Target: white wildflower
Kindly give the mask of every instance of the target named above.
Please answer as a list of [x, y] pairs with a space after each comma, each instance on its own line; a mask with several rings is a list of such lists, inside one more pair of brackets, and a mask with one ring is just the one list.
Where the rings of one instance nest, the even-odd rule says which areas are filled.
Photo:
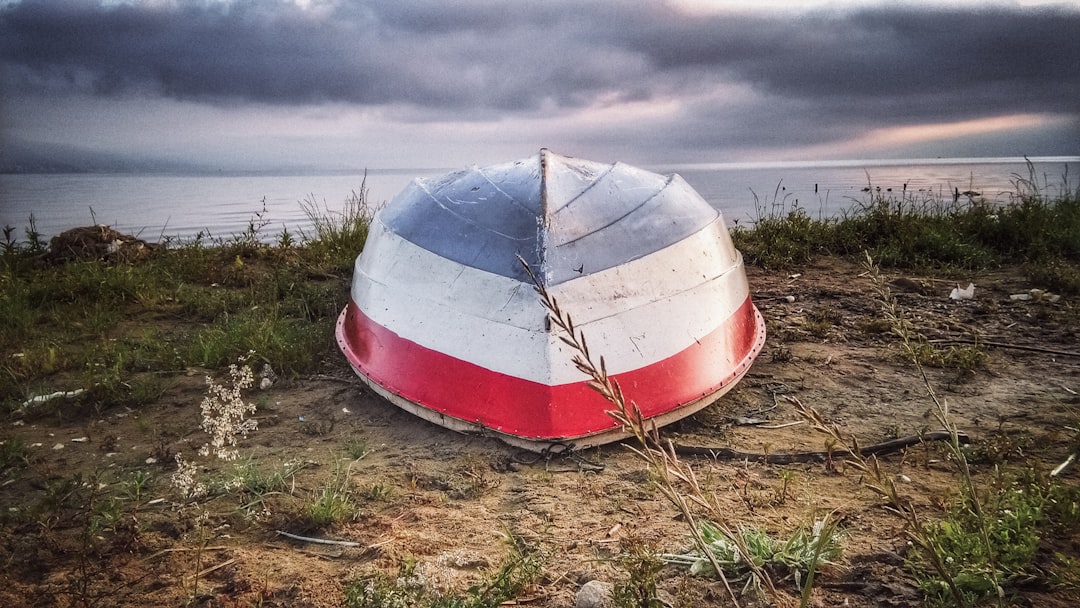
[[202, 428], [210, 437], [210, 442], [199, 450], [200, 455], [206, 456], [213, 452], [219, 459], [230, 460], [236, 459], [239, 455], [235, 447], [238, 436], [246, 437], [249, 432], [257, 429], [257, 421], [253, 419], [244, 419], [246, 415], [254, 414], [256, 405], [244, 401], [242, 391], [251, 387], [254, 382], [254, 375], [248, 364], [239, 367], [235, 364], [230, 364], [228, 373], [231, 381], [231, 386], [215, 383], [211, 377], [207, 377], [207, 394], [201, 403], [202, 417]]
[[185, 462], [180, 452], [175, 455], [175, 460], [177, 464], [177, 470], [171, 475], [171, 482], [174, 488], [180, 491], [184, 497], [189, 499], [204, 496], [207, 491], [206, 487], [196, 479], [198, 468], [194, 463]]

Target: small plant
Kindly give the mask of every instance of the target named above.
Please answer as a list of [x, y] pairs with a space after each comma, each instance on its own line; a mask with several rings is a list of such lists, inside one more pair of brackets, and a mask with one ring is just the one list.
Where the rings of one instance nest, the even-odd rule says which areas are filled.
[[629, 552], [619, 559], [619, 564], [626, 573], [626, 578], [613, 585], [611, 596], [616, 608], [663, 608], [664, 604], [658, 596], [657, 579], [665, 564], [664, 558], [648, 546], [640, 543], [635, 543]]
[[47, 244], [43, 239], [41, 234], [38, 230], [36, 224], [36, 219], [32, 213], [28, 221], [28, 225], [25, 230], [26, 241], [25, 246], [26, 251], [31, 255], [38, 255], [44, 253], [47, 249]]
[[[244, 418], [255, 411], [255, 405], [244, 401], [242, 392], [254, 384], [254, 375], [250, 367], [245, 364], [241, 367], [231, 363], [228, 370], [231, 386], [220, 385], [207, 375], [207, 393], [201, 403], [201, 427], [211, 439], [198, 450], [198, 454], [205, 457], [213, 453], [218, 459], [231, 460], [238, 458], [239, 452], [235, 447], [238, 437], [246, 437], [248, 432], [257, 428], [257, 420]], [[198, 479], [198, 465], [184, 459], [182, 453], [177, 452], [174, 457], [178, 469], [171, 475], [171, 485], [187, 500], [198, 499], [208, 494], [211, 488]], [[224, 491], [244, 483], [244, 469], [240, 466], [237, 478], [224, 484]], [[239, 359], [243, 364], [253, 353]]]
[[347, 455], [354, 460], [359, 460], [370, 454], [370, 449], [367, 441], [365, 438], [357, 436], [347, 438], [345, 447]]
[[152, 477], [145, 471], [141, 469], [131, 472], [126, 480], [122, 483], [122, 490], [127, 498], [134, 503], [139, 503], [144, 496], [146, 491], [152, 482]]
[[788, 469], [783, 469], [778, 473], [781, 481], [781, 487], [776, 491], [776, 495], [774, 499], [775, 503], [781, 505], [785, 504], [790, 495], [790, 483], [795, 476], [794, 472]]

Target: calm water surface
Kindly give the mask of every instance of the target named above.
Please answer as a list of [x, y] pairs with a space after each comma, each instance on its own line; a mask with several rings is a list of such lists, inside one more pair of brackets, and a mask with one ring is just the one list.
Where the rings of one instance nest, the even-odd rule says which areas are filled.
[[[311, 228], [301, 202], [315, 203], [330, 214], [339, 211], [352, 192], [360, 192], [365, 175], [208, 175], [50, 174], [46, 175], [0, 175], [0, 224], [18, 227], [20, 237], [32, 214], [39, 232], [48, 237], [70, 228], [98, 223], [153, 241], [169, 238], [189, 239], [198, 234], [228, 239], [245, 231], [251, 221], [261, 224], [263, 240], [274, 240], [284, 229], [295, 235]], [[748, 164], [741, 163], [653, 166], [648, 169], [663, 173], [679, 173], [709, 202], [722, 211], [729, 223], [748, 224], [762, 213], [785, 211], [798, 204], [813, 216], [834, 216], [868, 199], [866, 188], [876, 188], [915, 200], [952, 200], [954, 192], [976, 191], [988, 200], [1007, 205], [1013, 196], [1017, 179], [1031, 176], [1023, 158]], [[1066, 186], [1076, 191], [1080, 173], [1080, 157], [1032, 158], [1036, 179], [1049, 196], [1057, 196]], [[450, 170], [412, 170], [371, 171], [365, 176], [369, 203], [387, 202], [416, 177], [440, 175]]]

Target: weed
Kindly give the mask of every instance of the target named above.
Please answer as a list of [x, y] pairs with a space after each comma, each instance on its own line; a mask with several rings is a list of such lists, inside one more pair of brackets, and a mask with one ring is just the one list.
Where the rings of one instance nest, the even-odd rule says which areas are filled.
[[139, 503], [152, 483], [153, 479], [146, 471], [140, 469], [132, 471], [122, 485], [122, 490], [127, 499], [135, 503]]
[[323, 420], [304, 420], [298, 429], [302, 434], [314, 437], [327, 435], [331, 433], [336, 425], [336, 417], [332, 414]]
[[620, 566], [626, 573], [626, 578], [613, 585], [611, 596], [615, 608], [661, 608], [665, 605], [658, 596], [657, 579], [665, 565], [664, 559], [651, 547], [641, 543], [632, 543], [631, 550], [619, 559]]
[[330, 326], [328, 319], [322, 331], [315, 331], [295, 318], [283, 316], [280, 306], [271, 304], [266, 307], [252, 308], [239, 314], [222, 316], [214, 323], [196, 332], [191, 336], [185, 359], [201, 366], [217, 367], [223, 365], [238, 352], [256, 351], [276, 368], [284, 370], [305, 369], [311, 365], [316, 343]]
[[384, 481], [379, 481], [377, 482], [372, 482], [367, 488], [365, 495], [370, 501], [382, 501], [387, 499], [393, 494], [394, 490], [392, 485]]
[[275, 492], [282, 492], [288, 489], [295, 474], [305, 465], [296, 461], [290, 461], [278, 466], [272, 466], [268, 468], [260, 467], [253, 459], [249, 458], [241, 462], [233, 464], [233, 473], [222, 482], [221, 487], [223, 491], [239, 491], [247, 497], [261, 498], [267, 494]]
[[0, 442], [0, 473], [5, 472], [10, 468], [12, 469], [21, 468], [28, 466], [30, 461], [30, 453], [23, 439], [16, 436]]
[[19, 245], [14, 235], [16, 228], [10, 225], [5, 225], [2, 230], [3, 234], [3, 241], [0, 245], [0, 253], [6, 264], [11, 260], [17, 257], [19, 253]]
[[837, 218], [813, 218], [797, 203], [789, 204], [779, 184], [771, 200], [760, 201], [755, 193], [758, 217], [752, 230], [736, 227], [731, 237], [749, 261], [767, 267], [784, 267], [807, 262], [819, 254], [856, 255], [868, 250], [883, 265], [919, 269], [984, 269], [1007, 263], [1027, 262], [1030, 277], [1063, 294], [1076, 293], [1076, 261], [1080, 255], [1080, 194], [1066, 185], [1055, 200], [1049, 199], [1033, 174], [1027, 178], [1016, 177], [1014, 203], [999, 207], [983, 203], [937, 198], [905, 190], [900, 196], [867, 186], [865, 199], [854, 201], [852, 207]]
[[[203, 236], [184, 243], [169, 240], [137, 262], [74, 261], [42, 267], [39, 258], [46, 250], [32, 218], [27, 241], [17, 240], [10, 226], [0, 237], [0, 398], [7, 403], [26, 396], [31, 390], [49, 384], [48, 377], [59, 372], [85, 370], [88, 376], [107, 369], [112, 388], [131, 387], [94, 402], [94, 410], [115, 402], [134, 407], [155, 398], [154, 386], [138, 386], [131, 375], [140, 371], [182, 370], [194, 366], [221, 368], [252, 349], [283, 376], [310, 370], [334, 345], [332, 338], [335, 318], [348, 297], [344, 281], [363, 245], [371, 215], [362, 190], [351, 197], [341, 215], [310, 206], [318, 230], [299, 239], [282, 235], [277, 247], [262, 242], [264, 223], [257, 212], [245, 232], [226, 242]], [[131, 337], [130, 328], [145, 318], [169, 318], [169, 330]], [[103, 383], [100, 378], [86, 378], [84, 388]]]
[[28, 254], [34, 256], [39, 255], [45, 252], [47, 248], [41, 234], [37, 229], [36, 224], [36, 219], [32, 213], [28, 220], [28, 225], [25, 230], [25, 234], [26, 240], [25, 249]]
[[799, 527], [787, 540], [780, 540], [757, 528], [739, 528], [737, 532], [738, 540], [732, 539], [715, 524], [707, 521], [699, 521], [699, 534], [706, 544], [708, 556], [696, 544], [683, 554], [664, 554], [660, 557], [667, 563], [686, 566], [692, 574], [700, 576], [716, 576], [715, 564], [719, 564], [730, 577], [731, 582], [744, 582], [743, 594], [758, 592], [763, 583], [758, 573], [767, 570], [781, 576], [789, 575], [794, 578], [797, 587], [807, 594], [812, 587], [814, 573], [822, 566], [833, 563], [840, 555], [841, 537], [831, 516], [827, 516], [808, 529]]
[[1067, 296], [1073, 296], [1080, 295], [1080, 263], [1063, 260], [1053, 260], [1040, 263], [1028, 263], [1025, 267], [1028, 278], [1034, 283], [1056, 293]]
[[482, 496], [484, 492], [495, 487], [499, 484], [499, 479], [488, 474], [488, 466], [483, 463], [475, 461], [467, 461], [454, 468], [448, 476], [437, 479], [435, 483], [436, 487], [446, 492], [451, 499], [474, 499]]
[[776, 492], [774, 503], [780, 505], [785, 504], [787, 499], [790, 495], [790, 490], [789, 488], [791, 480], [794, 479], [795, 475], [791, 470], [783, 469], [778, 473], [781, 480], [781, 487]]
[[828, 307], [809, 312], [807, 318], [803, 325], [807, 332], [811, 335], [816, 338], [822, 339], [827, 337], [834, 326], [840, 323], [840, 316], [835, 310]]
[[351, 436], [346, 441], [345, 447], [347, 456], [354, 460], [359, 460], [370, 454], [370, 449], [367, 441], [365, 438], [358, 436]]

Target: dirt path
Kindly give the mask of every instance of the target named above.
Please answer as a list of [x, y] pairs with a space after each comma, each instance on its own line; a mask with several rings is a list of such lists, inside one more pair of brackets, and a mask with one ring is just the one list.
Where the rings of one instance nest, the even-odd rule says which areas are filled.
[[[338, 606], [347, 581], [378, 572], [395, 573], [403, 560], [413, 560], [431, 588], [464, 588], [502, 560], [504, 530], [538, 542], [550, 551], [541, 583], [520, 605], [571, 607], [578, 588], [590, 579], [616, 580], [626, 575], [617, 558], [639, 545], [677, 552], [688, 544], [685, 529], [635, 456], [619, 444], [529, 465], [523, 454], [490, 438], [462, 436], [421, 421], [366, 392], [338, 357], [317, 377], [283, 382], [253, 395], [260, 425], [241, 445], [242, 457], [267, 468], [291, 462], [301, 467], [287, 490], [270, 495], [253, 509], [232, 493], [178, 512], [168, 481], [176, 451], [190, 458], [206, 438], [198, 429], [199, 405], [205, 386], [201, 373], [178, 378], [160, 403], [141, 412], [106, 412], [91, 420], [4, 421], [0, 438], [18, 437], [33, 449], [30, 466], [2, 476], [0, 606], [100, 605], [105, 606], [182, 605], [190, 599], [199, 573], [198, 601], [205, 606]], [[899, 356], [861, 266], [831, 258], [796, 272], [749, 271], [755, 300], [769, 323], [769, 342], [745, 380], [720, 402], [664, 431], [674, 442], [772, 453], [823, 449], [825, 439], [802, 424], [784, 395], [796, 397], [868, 444], [934, 428], [925, 383]], [[783, 533], [835, 511], [845, 533], [843, 561], [820, 576], [814, 598], [820, 606], [920, 606], [920, 596], [902, 567], [906, 544], [899, 520], [882, 508], [852, 470], [828, 471], [822, 463], [769, 465], [698, 458], [694, 467], [704, 484], [730, 506], [731, 521]], [[953, 418], [977, 446], [976, 472], [986, 480], [997, 463], [1034, 463], [1045, 471], [1068, 456], [1080, 406], [1080, 357], [989, 347], [987, 361], [973, 372], [929, 368], [929, 384], [948, 402]], [[1075, 303], [1010, 299], [1032, 288], [1010, 271], [971, 277], [977, 289], [974, 300], [950, 301], [951, 282], [891, 274], [893, 293], [918, 330], [933, 339], [975, 339], [1079, 352]], [[63, 498], [62, 480], [120, 470], [144, 470], [157, 480], [131, 510], [87, 542], [78, 508], [52, 516], [46, 505]], [[884, 459], [888, 471], [902, 479], [901, 488], [926, 515], [933, 517], [957, 490], [954, 470], [936, 446], [926, 444]], [[334, 478], [345, 478], [354, 500], [355, 518], [326, 530], [304, 527], [296, 512]], [[661, 574], [661, 586], [678, 605], [724, 605], [721, 586], [670, 567]], [[355, 547], [295, 542], [274, 533], [278, 530], [360, 543]], [[1029, 600], [1039, 606], [1072, 606], [1080, 598], [1031, 590]], [[206, 479], [232, 466], [202, 459]], [[367, 454], [348, 465], [347, 452], [362, 449]], [[209, 513], [208, 524], [196, 520], [203, 509]], [[1066, 478], [1080, 483], [1075, 469]]]

